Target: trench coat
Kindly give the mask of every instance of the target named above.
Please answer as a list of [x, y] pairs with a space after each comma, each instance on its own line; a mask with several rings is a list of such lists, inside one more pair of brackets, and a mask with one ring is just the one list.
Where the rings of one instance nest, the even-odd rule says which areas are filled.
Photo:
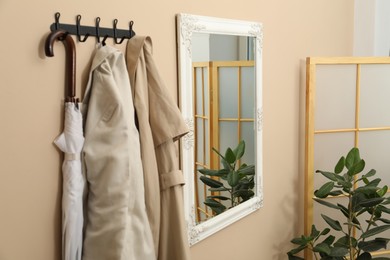
[[104, 46], [97, 49], [93, 59], [83, 103], [83, 110], [85, 141], [83, 152], [83, 160], [88, 186], [86, 221], [86, 226], [83, 250], [83, 260], [151, 260], [156, 259], [151, 232], [146, 213], [144, 194], [144, 184], [140, 150], [139, 135], [134, 120], [134, 108], [124, 56], [119, 50], [109, 46]]
[[188, 132], [187, 127], [176, 103], [170, 95], [155, 65], [152, 54], [152, 43], [150, 37], [135, 36], [128, 41], [126, 52], [126, 59], [138, 125], [140, 133], [142, 159], [144, 167], [145, 193], [148, 213], [154, 237], [156, 251], [160, 260], [186, 260], [190, 259], [188, 240], [184, 216], [183, 188], [184, 180], [183, 175], [179, 168], [179, 155], [175, 141]]

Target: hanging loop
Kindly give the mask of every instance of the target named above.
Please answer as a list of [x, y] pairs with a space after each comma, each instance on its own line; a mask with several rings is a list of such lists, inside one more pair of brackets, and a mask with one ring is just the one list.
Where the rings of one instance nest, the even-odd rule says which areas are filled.
[[80, 27], [81, 15], [77, 15], [76, 19], [77, 35], [79, 42], [85, 42], [90, 35], [89, 33], [85, 34], [85, 36], [82, 40], [81, 37], [81, 29]]
[[54, 57], [53, 46], [55, 40], [60, 40], [64, 43], [66, 52], [66, 80], [67, 82], [66, 87], [67, 93], [66, 102], [79, 102], [75, 97], [76, 88], [75, 86], [76, 64], [76, 56], [75, 45], [73, 40], [69, 33], [63, 30], [58, 30], [50, 33], [46, 39], [45, 44], [45, 52], [46, 56], [50, 57]]
[[58, 12], [56, 12], [55, 15], [55, 29], [58, 30], [60, 29], [59, 22], [60, 17], [60, 13]]
[[121, 44], [126, 38], [126, 36], [123, 36], [118, 42], [117, 35], [117, 26], [118, 20], [116, 19], [115, 18], [113, 22], [114, 38], [114, 42], [117, 44]]
[[133, 36], [133, 26], [134, 22], [132, 21], [129, 22], [129, 26], [130, 38], [134, 37]]
[[97, 17], [95, 21], [96, 21], [96, 27], [95, 25], [96, 29], [96, 34], [97, 42], [100, 43], [100, 19], [101, 21], [100, 17]]

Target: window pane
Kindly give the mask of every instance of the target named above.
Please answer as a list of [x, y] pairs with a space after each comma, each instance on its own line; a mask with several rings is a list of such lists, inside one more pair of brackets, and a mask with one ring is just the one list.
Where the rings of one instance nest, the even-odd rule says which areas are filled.
[[318, 65], [316, 72], [316, 87], [315, 91], [316, 95], [315, 126], [316, 130], [348, 128], [355, 128], [355, 115], [356, 93], [356, 65]]
[[254, 111], [255, 89], [254, 68], [255, 67], [242, 67], [241, 70], [241, 102], [241, 117], [244, 118], [254, 118]]
[[208, 80], [209, 82], [208, 74], [208, 70], [207, 68], [203, 68], [204, 78], [204, 111], [205, 109], [204, 114], [205, 116], [210, 117], [209, 112], [209, 91]]
[[219, 150], [222, 155], [224, 155], [227, 148], [229, 147], [233, 149], [237, 146], [238, 142], [238, 126], [237, 122], [220, 122], [219, 126], [220, 128], [220, 136], [219, 143], [220, 141], [220, 146]]
[[219, 71], [219, 78], [218, 76], [219, 84], [219, 114], [221, 118], [237, 118], [238, 114], [237, 107], [238, 109], [238, 104], [237, 100], [238, 94], [238, 68], [227, 67], [221, 68], [220, 66]]
[[380, 185], [390, 184], [390, 162], [389, 158], [390, 152], [390, 131], [371, 131], [369, 132], [361, 132], [359, 136], [359, 146], [361, 157], [365, 160], [366, 164], [364, 172], [365, 173], [371, 169], [375, 169], [377, 171], [376, 178], [381, 178], [382, 180]]
[[361, 77], [360, 84], [361, 82], [360, 103], [360, 127], [367, 127], [390, 126], [390, 105], [389, 99], [390, 95], [390, 65], [380, 65], [361, 65]]
[[251, 164], [255, 165], [255, 146], [254, 129], [253, 122], [242, 122], [241, 125], [241, 139], [245, 141], [245, 151], [244, 155], [241, 160], [242, 163], [245, 163], [249, 165]]
[[203, 142], [204, 135], [203, 128], [203, 119], [199, 118], [197, 118], [196, 121], [197, 121], [196, 132], [196, 148], [197, 154], [196, 161], [202, 163], [204, 163], [204, 156], [203, 147], [204, 149]]
[[[329, 171], [333, 171], [334, 168], [341, 156], [345, 156], [354, 145], [354, 133], [330, 133], [326, 134], [315, 134], [314, 157], [314, 171], [319, 170]], [[323, 184], [327, 182], [327, 179], [319, 173], [313, 172], [314, 184], [314, 189], [320, 188]]]
[[209, 146], [210, 148], [209, 139], [209, 134], [210, 136], [209, 127], [209, 120], [206, 120], [204, 121], [205, 125], [205, 164], [208, 166], [210, 166], [210, 161]]
[[195, 84], [196, 100], [195, 105], [196, 103], [196, 114], [199, 115], [203, 115], [202, 103], [203, 99], [202, 90], [202, 68], [196, 68], [195, 71]]

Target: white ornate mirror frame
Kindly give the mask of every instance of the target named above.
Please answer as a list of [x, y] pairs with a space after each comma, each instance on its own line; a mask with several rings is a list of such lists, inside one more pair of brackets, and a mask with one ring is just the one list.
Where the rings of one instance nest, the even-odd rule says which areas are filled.
[[[188, 228], [188, 236], [190, 245], [192, 245], [233, 223], [262, 207], [263, 203], [262, 153], [262, 138], [263, 120], [262, 97], [262, 51], [263, 31], [260, 23], [209, 17], [186, 14], [177, 14], [177, 27], [179, 74], [179, 90], [181, 111], [190, 129], [190, 133], [183, 138], [181, 146], [182, 158], [182, 168], [186, 183], [184, 187], [185, 211], [185, 215]], [[255, 37], [255, 84], [256, 88], [255, 93], [255, 125], [254, 133], [256, 142], [255, 151], [256, 157], [255, 161], [256, 165], [255, 185], [254, 189], [255, 193], [254, 197], [204, 222], [197, 224], [195, 217], [195, 205], [193, 175], [194, 155], [194, 140], [193, 97], [192, 86], [193, 82], [192, 61], [192, 36], [193, 32], [200, 33], [230, 35]]]

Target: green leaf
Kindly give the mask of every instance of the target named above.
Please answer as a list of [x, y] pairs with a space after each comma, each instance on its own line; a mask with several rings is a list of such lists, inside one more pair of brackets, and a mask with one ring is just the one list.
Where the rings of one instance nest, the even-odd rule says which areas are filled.
[[238, 173], [248, 175], [255, 175], [255, 165], [248, 165], [250, 166], [245, 165], [244, 168], [242, 165], [237, 171]]
[[326, 198], [333, 188], [334, 187], [334, 183], [332, 182], [328, 182], [321, 186], [320, 189], [315, 191], [314, 194], [316, 197], [321, 198]]
[[384, 199], [385, 198], [373, 198], [369, 199], [363, 200], [359, 202], [359, 205], [363, 207], [372, 207], [377, 205], [381, 203]]
[[349, 212], [347, 208], [341, 204], [337, 203], [337, 207], [338, 206], [340, 210], [346, 218], [349, 218]]
[[221, 203], [220, 202], [208, 197], [207, 197], [205, 201], [204, 200], [204, 204], [206, 204], [208, 206], [212, 207], [216, 207], [226, 209], [226, 206]]
[[320, 236], [328, 234], [330, 231], [330, 229], [329, 228], [325, 228], [322, 232], [321, 230]]
[[238, 186], [237, 185], [239, 181], [239, 174], [235, 171], [230, 171], [227, 177], [228, 184], [232, 187]]
[[319, 252], [329, 255], [331, 251], [331, 250], [328, 244], [324, 243], [321, 243], [317, 244], [317, 245], [313, 247], [313, 251], [315, 252]]
[[224, 167], [224, 169], [231, 171], [229, 170], [231, 170], [231, 166], [228, 163], [226, 159], [218, 150], [213, 147], [212, 146], [212, 150], [216, 153], [221, 157], [221, 162]]
[[200, 176], [200, 180], [205, 184], [210, 187], [215, 188], [223, 187], [223, 183], [222, 183], [218, 181], [204, 176]]
[[218, 215], [224, 212], [225, 210], [225, 209], [218, 207], [211, 207], [210, 205], [210, 207], [213, 211], [214, 213], [215, 211], [216, 215]]
[[337, 174], [341, 173], [345, 166], [345, 160], [344, 156], [342, 157], [341, 157], [336, 165], [334, 170], [336, 174]]
[[374, 176], [376, 174], [376, 170], [375, 169], [371, 169], [369, 172], [363, 175], [364, 178], [368, 178]]
[[234, 150], [233, 152], [234, 152], [236, 160], [238, 160], [244, 155], [245, 149], [245, 142], [242, 140]]
[[372, 258], [371, 254], [367, 252], [364, 252], [364, 253], [357, 257], [356, 260], [371, 260]]
[[355, 147], [356, 148], [352, 148], [347, 155], [345, 162], [345, 166], [346, 166], [348, 170], [359, 161], [361, 160], [360, 158], [359, 149]]
[[291, 255], [293, 255], [303, 250], [307, 247], [307, 245], [303, 246], [303, 245], [296, 248], [289, 251], [288, 253], [289, 257]]
[[[349, 248], [349, 239], [350, 237], [347, 235], [344, 236], [337, 240], [334, 244], [335, 247], [340, 247]], [[351, 237], [351, 238], [352, 247], [356, 247], [357, 243], [357, 240], [355, 238]]]
[[314, 238], [317, 237], [320, 233], [321, 232], [317, 230], [315, 226], [316, 225], [312, 225], [310, 237]]
[[234, 192], [233, 191], [233, 196], [236, 197], [241, 197], [245, 200], [247, 200], [252, 197], [254, 196], [254, 192], [251, 190], [238, 190]]
[[390, 225], [384, 225], [382, 226], [376, 227], [371, 229], [367, 231], [361, 235], [361, 238], [365, 238], [378, 234], [387, 230], [390, 229]]
[[224, 196], [216, 195], [211, 195], [206, 198], [209, 198], [223, 200], [230, 200], [230, 198]]
[[330, 235], [321, 243], [325, 243], [329, 245], [329, 246], [334, 242], [335, 238], [333, 235]]
[[390, 209], [389, 209], [386, 207], [382, 205], [378, 205], [380, 206], [376, 206], [378, 207], [376, 208], [382, 212], [386, 212], [384, 213], [390, 214]]
[[381, 180], [380, 178], [377, 178], [375, 179], [368, 184], [366, 185], [371, 186], [377, 187]]
[[339, 221], [334, 220], [331, 218], [323, 214], [321, 214], [322, 217], [327, 223], [330, 227], [337, 231], [341, 231], [342, 229], [341, 225], [340, 225]]
[[358, 247], [362, 250], [366, 252], [374, 252], [379, 250], [383, 248], [384, 249], [386, 249], [387, 243], [386, 239], [382, 239], [378, 238], [378, 239], [367, 241], [362, 241], [358, 243]]
[[236, 157], [234, 153], [230, 147], [228, 148], [227, 149], [225, 153], [225, 157], [226, 161], [230, 164], [232, 164], [236, 161]]
[[342, 257], [349, 253], [348, 249], [341, 247], [334, 247], [330, 249], [332, 250], [331, 251], [329, 255], [335, 257]]
[[357, 212], [361, 210], [363, 208], [360, 206], [360, 202], [361, 202], [366, 199], [364, 195], [365, 194], [359, 193], [354, 193], [356, 194], [352, 195], [352, 202], [351, 209], [353, 212]]
[[348, 190], [353, 187], [353, 184], [350, 182], [344, 180], [343, 182], [343, 180], [339, 180], [337, 183], [340, 185], [342, 185], [344, 189]]
[[306, 245], [311, 241], [309, 240], [308, 240], [303, 237], [298, 237], [293, 239], [289, 242], [299, 245]]
[[349, 176], [353, 176], [359, 173], [364, 170], [365, 165], [365, 161], [363, 160], [358, 161], [357, 163], [350, 167], [350, 168], [347, 173]]
[[335, 190], [337, 191], [333, 191], [329, 192], [329, 196], [338, 196], [343, 194], [343, 192], [339, 190]]
[[225, 187], [221, 187], [217, 188], [209, 188], [209, 191], [213, 192], [228, 191], [229, 191], [229, 189]]
[[369, 196], [370, 195], [376, 194], [376, 193], [378, 189], [378, 187], [369, 185], [365, 185], [367, 186], [362, 186], [357, 188], [356, 190], [355, 188], [355, 193], [360, 193], [365, 194]]
[[382, 222], [386, 224], [390, 224], [390, 220], [381, 218], [378, 218], [377, 220]]
[[337, 181], [340, 180], [336, 177], [341, 177], [335, 174], [336, 173], [329, 172], [318, 170], [315, 172], [320, 173], [327, 178], [333, 181]]
[[380, 196], [381, 197], [382, 197], [387, 193], [388, 187], [386, 184], [385, 186], [375, 192]]
[[216, 176], [220, 177], [224, 175], [225, 174], [222, 174], [220, 170], [203, 169], [202, 169], [197, 170], [202, 174], [205, 175], [212, 176]]
[[329, 202], [325, 200], [323, 200], [316, 198], [314, 198], [312, 199], [319, 203], [328, 207], [336, 209], [338, 209], [340, 208], [336, 205]]

